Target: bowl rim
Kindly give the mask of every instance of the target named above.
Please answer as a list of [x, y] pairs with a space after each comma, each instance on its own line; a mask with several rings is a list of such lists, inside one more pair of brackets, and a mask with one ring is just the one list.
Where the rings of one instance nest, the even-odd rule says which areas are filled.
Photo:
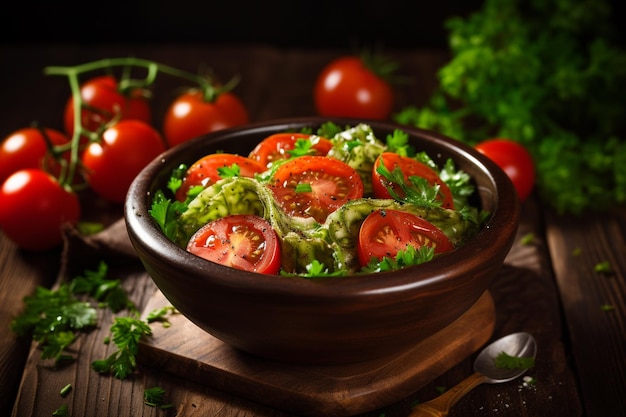
[[[477, 271], [486, 263], [503, 260], [510, 248], [516, 235], [520, 210], [520, 205], [514, 186], [504, 171], [488, 158], [468, 145], [450, 138], [434, 131], [395, 123], [363, 119], [316, 117], [287, 118], [251, 123], [206, 134], [166, 150], [147, 165], [137, 176], [130, 186], [124, 205], [124, 217], [130, 239], [138, 255], [147, 257], [164, 265], [177, 265], [187, 276], [210, 281], [215, 285], [235, 288], [239, 291], [253, 293], [259, 296], [272, 294], [339, 299], [345, 297], [382, 295], [392, 297], [407, 290], [449, 288], [453, 277], [467, 273], [466, 279], [471, 279], [472, 271]], [[163, 170], [163, 166], [202, 141], [217, 139], [225, 140], [246, 134], [266, 134], [309, 126], [318, 126], [330, 120], [342, 126], [354, 126], [359, 123], [369, 124], [374, 131], [398, 128], [410, 134], [426, 138], [453, 153], [461, 153], [462, 157], [478, 167], [495, 187], [494, 206], [490, 217], [476, 235], [450, 253], [443, 255], [423, 264], [395, 271], [318, 279], [262, 274], [244, 271], [213, 263], [188, 252], [167, 238], [153, 220], [149, 212], [152, 196], [149, 191], [153, 180]], [[419, 274], [430, 278], [416, 279]]]

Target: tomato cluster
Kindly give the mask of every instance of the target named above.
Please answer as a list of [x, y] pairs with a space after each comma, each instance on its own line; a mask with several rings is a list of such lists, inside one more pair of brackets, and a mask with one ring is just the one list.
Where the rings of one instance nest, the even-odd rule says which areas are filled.
[[[100, 197], [114, 204], [123, 203], [130, 184], [143, 167], [169, 147], [215, 130], [247, 123], [249, 115], [239, 98], [229, 91], [216, 89], [210, 84], [211, 95], [203, 94], [201, 87], [207, 87], [206, 79], [198, 79], [199, 87], [182, 93], [174, 100], [164, 116], [163, 134], [154, 123], [149, 99], [151, 84], [108, 74], [88, 77], [66, 101], [62, 121], [63, 131], [51, 128], [28, 127], [17, 130], [6, 137], [0, 145], [0, 230], [19, 247], [28, 250], [47, 250], [60, 244], [62, 240], [61, 226], [65, 223], [76, 223], [81, 219], [80, 191], [89, 188]], [[111, 61], [104, 61], [71, 68], [63, 74], [78, 82], [78, 73], [86, 73], [98, 69], [110, 69]], [[193, 77], [173, 68], [156, 64], [158, 69], [188, 79]], [[140, 61], [121, 61], [125, 64], [151, 66], [156, 63]]]
[[[345, 162], [327, 155], [332, 147], [331, 141], [319, 136], [300, 133], [280, 133], [269, 136], [257, 145], [248, 156], [226, 153], [213, 154], [202, 157], [188, 168], [182, 180], [182, 186], [176, 193], [177, 201], [187, 201], [189, 191], [196, 186], [207, 187], [222, 179], [223, 170], [238, 166], [237, 176], [250, 177], [272, 173], [263, 183], [273, 194], [281, 209], [290, 217], [311, 218], [322, 225], [329, 215], [350, 201], [365, 197], [362, 175]], [[268, 274], [276, 274], [282, 266], [280, 240], [269, 221], [256, 214], [229, 214], [206, 224], [193, 234], [187, 245], [187, 250], [208, 260], [239, 269]], [[358, 257], [362, 268], [373, 259], [392, 258], [409, 246], [418, 249], [428, 245], [437, 255], [455, 249], [450, 240], [439, 228], [415, 214], [389, 209], [372, 210], [362, 223], [358, 241]], [[400, 170], [406, 179], [417, 176], [439, 190], [437, 197], [442, 207], [453, 209], [454, 204], [451, 192], [434, 169], [416, 159], [385, 151], [377, 158], [372, 170], [373, 198], [390, 200], [391, 194], [404, 194], [404, 189], [393, 190], [394, 184], [381, 174], [380, 166], [384, 165], [389, 171]], [[296, 142], [310, 139], [311, 145], [303, 155], [297, 155]]]

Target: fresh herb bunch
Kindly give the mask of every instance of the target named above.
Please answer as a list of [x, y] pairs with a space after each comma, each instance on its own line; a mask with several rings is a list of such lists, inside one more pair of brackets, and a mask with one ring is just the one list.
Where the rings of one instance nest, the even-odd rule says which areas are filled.
[[538, 194], [560, 212], [581, 213], [587, 210], [603, 210], [626, 201], [626, 157], [624, 92], [626, 88], [626, 52], [618, 40], [617, 30], [611, 22], [611, 5], [605, 0], [486, 0], [481, 9], [466, 18], [452, 18], [447, 21], [451, 59], [438, 73], [440, 84], [424, 108], [408, 107], [394, 117], [398, 122], [435, 130], [471, 145], [492, 137], [505, 137], [523, 143], [533, 156], [537, 172]]

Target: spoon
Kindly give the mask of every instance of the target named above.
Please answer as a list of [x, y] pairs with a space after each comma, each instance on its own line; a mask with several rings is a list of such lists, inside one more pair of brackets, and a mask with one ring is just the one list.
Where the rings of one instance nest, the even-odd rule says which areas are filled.
[[501, 383], [513, 380], [524, 374], [527, 369], [517, 368], [513, 369], [496, 367], [495, 358], [503, 352], [511, 356], [535, 358], [537, 347], [533, 336], [525, 332], [519, 332], [508, 335], [493, 342], [481, 351], [474, 362], [474, 369], [475, 373], [438, 397], [416, 406], [409, 416], [413, 417], [426, 416], [443, 417], [447, 416], [451, 407], [473, 388], [483, 383]]

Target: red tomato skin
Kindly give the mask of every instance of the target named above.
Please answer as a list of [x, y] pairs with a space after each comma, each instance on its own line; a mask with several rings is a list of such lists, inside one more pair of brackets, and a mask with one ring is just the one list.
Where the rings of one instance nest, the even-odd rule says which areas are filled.
[[372, 175], [372, 184], [374, 196], [381, 199], [392, 198], [387, 187], [393, 185], [376, 171], [382, 162], [389, 171], [393, 171], [397, 165], [402, 171], [406, 180], [410, 176], [419, 176], [424, 178], [432, 185], [438, 184], [443, 208], [454, 209], [454, 203], [452, 194], [447, 184], [442, 180], [437, 172], [425, 164], [412, 158], [403, 156], [390, 152], [384, 152], [378, 157], [373, 166]]
[[[138, 89], [132, 91], [127, 97], [118, 90], [118, 83], [114, 77], [106, 75], [92, 78], [81, 85], [80, 93], [83, 104], [100, 111], [85, 109], [81, 110], [81, 121], [84, 128], [91, 131], [97, 131], [103, 124], [110, 122], [119, 111], [119, 120], [132, 119], [140, 120], [148, 124], [151, 124], [151, 111], [149, 103], [142, 91]], [[71, 96], [66, 103], [64, 114], [64, 129], [68, 136], [72, 137], [74, 130], [74, 100]]]
[[506, 138], [497, 138], [484, 141], [475, 145], [475, 148], [494, 162], [507, 174], [515, 186], [520, 202], [525, 201], [532, 192], [536, 179], [535, 165], [532, 156], [522, 144]]
[[[318, 223], [323, 223], [328, 215], [336, 210], [349, 200], [361, 198], [364, 192], [364, 187], [361, 179], [357, 171], [347, 164], [340, 160], [324, 156], [302, 156], [286, 162], [278, 167], [273, 177], [270, 188], [281, 206], [289, 215], [304, 217], [313, 217]], [[304, 182], [311, 185], [312, 190], [307, 192], [297, 192], [296, 187]]]
[[265, 167], [257, 161], [237, 154], [220, 153], [218, 154], [211, 154], [201, 158], [189, 167], [183, 179], [181, 187], [176, 191], [176, 199], [179, 201], [185, 201], [188, 192], [190, 188], [200, 185], [206, 187], [221, 179], [217, 168], [229, 167], [236, 163], [240, 169], [240, 176], [245, 177], [252, 177], [256, 174], [265, 171]]
[[85, 177], [90, 187], [103, 198], [115, 203], [122, 203], [131, 183], [140, 171], [150, 162], [165, 150], [164, 142], [159, 132], [149, 125], [139, 120], [128, 119], [120, 121], [110, 127], [103, 133], [101, 141], [90, 143], [84, 152], [81, 159], [85, 169]]
[[211, 132], [245, 124], [249, 122], [249, 116], [246, 108], [239, 98], [231, 92], [226, 92], [219, 94], [214, 102], [204, 101], [201, 92], [194, 91], [184, 93], [176, 98], [170, 105], [166, 111], [163, 124], [163, 133], [169, 148], [189, 140]]
[[277, 274], [281, 266], [281, 256], [278, 238], [270, 223], [261, 217], [253, 215], [230, 215], [211, 222], [199, 229], [192, 237], [187, 246], [188, 251], [213, 262], [239, 269], [265, 274]]
[[435, 254], [440, 254], [453, 250], [454, 246], [442, 231], [424, 219], [413, 214], [396, 210], [385, 210], [373, 211], [362, 223], [359, 234], [358, 255], [361, 266], [367, 265], [372, 257], [381, 260], [384, 256], [394, 258], [400, 250], [404, 249], [409, 245], [419, 248], [425, 245], [434, 246]]
[[51, 249], [59, 245], [62, 241], [61, 226], [65, 223], [75, 223], [79, 220], [81, 212], [78, 198], [75, 194], [64, 189], [59, 184], [52, 176], [42, 170], [30, 168], [17, 171], [4, 181], [0, 189], [0, 229], [21, 249], [32, 251], [41, 251]]
[[315, 142], [310, 149], [315, 151], [314, 155], [321, 156], [325, 156], [332, 148], [332, 142], [325, 138], [302, 133], [277, 133], [269, 136], [262, 141], [253, 149], [249, 155], [250, 158], [258, 161], [269, 168], [274, 161], [291, 158], [289, 152], [295, 148], [296, 141], [300, 139], [307, 139], [311, 138]]
[[347, 56], [331, 61], [321, 72], [314, 85], [314, 102], [318, 115], [326, 117], [347, 117], [380, 120], [389, 119], [393, 107], [394, 95], [390, 84], [365, 66], [363, 62], [359, 57]]
[[[60, 167], [51, 156], [47, 155], [47, 145], [40, 129], [32, 127], [28, 127], [16, 130], [5, 138], [0, 146], [0, 184], [4, 182], [11, 174], [21, 169], [32, 168], [42, 168], [49, 169], [51, 173], [58, 174]], [[55, 129], [45, 128], [44, 130], [53, 145], [62, 145], [70, 142], [65, 134]]]

